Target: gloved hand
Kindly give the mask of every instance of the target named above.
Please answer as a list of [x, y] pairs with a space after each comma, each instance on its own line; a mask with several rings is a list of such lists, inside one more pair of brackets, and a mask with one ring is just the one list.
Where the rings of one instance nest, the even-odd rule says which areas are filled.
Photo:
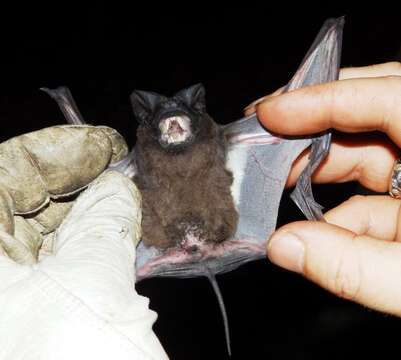
[[[141, 207], [139, 194], [134, 184], [127, 178], [116, 172], [106, 171], [96, 178], [74, 203], [70, 212], [53, 235], [52, 255], [43, 255], [40, 262], [33, 264], [19, 264], [6, 255], [0, 255], [0, 359], [139, 359], [162, 359], [168, 358], [151, 328], [157, 315], [148, 308], [148, 300], [135, 292], [135, 248], [140, 238]], [[79, 170], [71, 169], [70, 173], [79, 174]], [[100, 164], [92, 163], [93, 168]]]
[[9, 257], [22, 264], [31, 264], [36, 262], [44, 239], [46, 245], [51, 239], [51, 235], [68, 212], [77, 194], [106, 169], [109, 165], [119, 161], [127, 154], [127, 147], [123, 137], [113, 129], [101, 126], [89, 126], [65, 125], [47, 128], [13, 138], [0, 144], [0, 247]]

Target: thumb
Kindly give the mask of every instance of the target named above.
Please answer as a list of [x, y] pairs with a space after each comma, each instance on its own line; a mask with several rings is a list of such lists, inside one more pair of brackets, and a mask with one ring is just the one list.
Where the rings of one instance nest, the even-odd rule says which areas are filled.
[[286, 225], [273, 234], [269, 242], [267, 250], [269, 259], [274, 263], [288, 270], [297, 272], [328, 290], [341, 297], [358, 302], [371, 308], [401, 316], [401, 288], [398, 283], [401, 278], [401, 243], [380, 240], [364, 235], [357, 235], [351, 231], [327, 223], [302, 221]]

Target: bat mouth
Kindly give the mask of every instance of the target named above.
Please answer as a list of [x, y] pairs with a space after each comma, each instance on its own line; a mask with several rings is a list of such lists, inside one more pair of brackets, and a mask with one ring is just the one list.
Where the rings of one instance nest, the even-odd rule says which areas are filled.
[[170, 116], [161, 120], [159, 124], [159, 128], [161, 132], [161, 141], [166, 144], [171, 145], [180, 144], [187, 141], [191, 136], [191, 121], [188, 116], [184, 115], [173, 115], [175, 116]]

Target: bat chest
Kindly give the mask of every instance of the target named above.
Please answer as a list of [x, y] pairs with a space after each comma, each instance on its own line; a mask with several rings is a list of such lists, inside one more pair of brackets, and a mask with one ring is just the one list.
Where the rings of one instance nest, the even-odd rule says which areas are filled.
[[142, 192], [143, 202], [143, 239], [146, 244], [162, 248], [174, 247], [178, 246], [190, 249], [198, 248], [204, 243], [225, 241], [235, 230], [237, 216], [230, 191], [230, 186], [232, 182], [231, 174], [225, 170], [224, 166], [215, 161], [207, 163], [192, 159], [186, 159], [186, 163], [170, 163], [168, 169], [159, 169], [150, 176], [152, 185]]

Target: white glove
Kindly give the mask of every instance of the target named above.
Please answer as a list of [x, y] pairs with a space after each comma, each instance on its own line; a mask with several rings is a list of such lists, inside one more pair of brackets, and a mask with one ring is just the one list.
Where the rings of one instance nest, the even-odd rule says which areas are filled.
[[148, 308], [148, 299], [137, 294], [135, 287], [135, 247], [140, 237], [141, 210], [139, 193], [130, 180], [115, 172], [106, 172], [90, 185], [88, 189], [79, 196], [72, 209], [55, 234], [53, 254], [34, 265], [18, 265], [7, 257], [0, 255], [0, 360], [32, 359], [37, 360], [62, 359], [118, 359], [167, 359], [167, 356], [151, 328], [158, 315]]

